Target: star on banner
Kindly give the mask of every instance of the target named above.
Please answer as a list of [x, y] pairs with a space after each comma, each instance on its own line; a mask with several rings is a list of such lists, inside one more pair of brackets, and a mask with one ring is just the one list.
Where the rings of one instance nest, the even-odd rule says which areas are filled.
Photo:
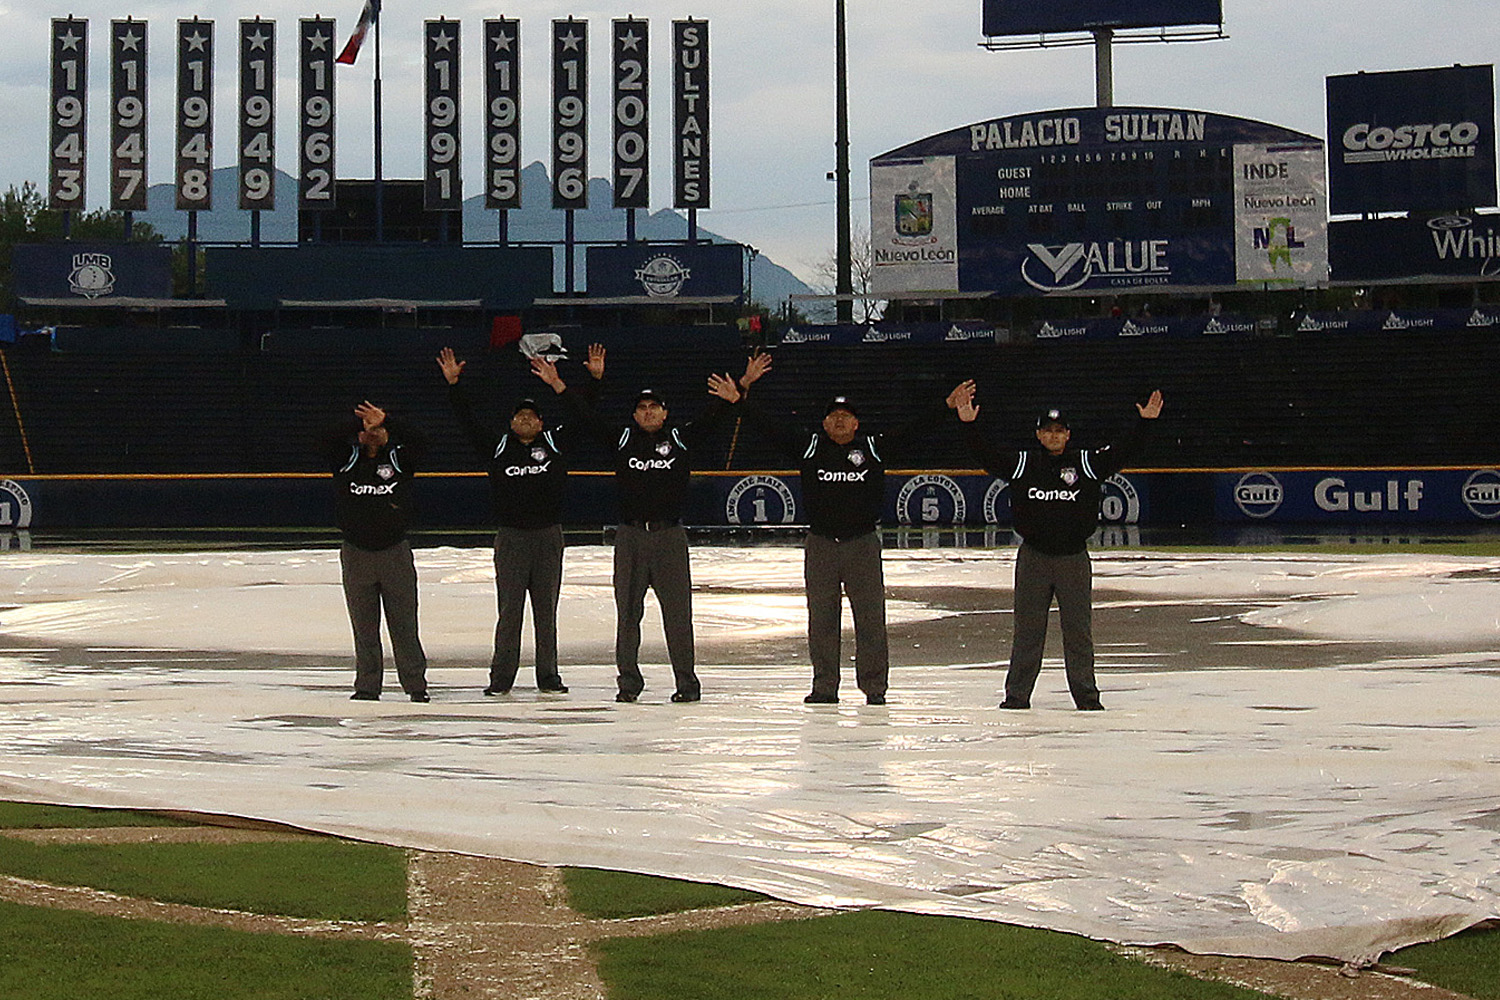
[[267, 41], [269, 41], [269, 36], [258, 29], [256, 33], [245, 37], [249, 42], [252, 50], [265, 50]]
[[497, 52], [503, 51], [507, 52], [511, 51], [511, 43], [514, 39], [514, 36], [508, 35], [503, 32], [501, 32], [494, 36], [493, 41], [495, 48]]
[[629, 51], [638, 51], [638, 47], [642, 37], [638, 35], [631, 29], [627, 34], [620, 36], [620, 41], [622, 50]]
[[206, 51], [205, 47], [208, 37], [197, 31], [193, 35], [185, 37], [189, 47], [189, 51]]
[[320, 32], [316, 32], [306, 37], [311, 51], [326, 51], [327, 44], [331, 40], [330, 36]]
[[575, 34], [570, 30], [567, 35], [560, 37], [563, 44], [563, 51], [579, 51], [579, 44], [582, 40], [582, 37]]
[[431, 40], [435, 50], [442, 51], [451, 51], [450, 46], [455, 37], [444, 31], [439, 34], [432, 36]]
[[82, 36], [74, 34], [71, 27], [66, 34], [59, 37], [63, 50], [70, 51], [78, 51], [78, 43], [82, 40]]
[[119, 40], [122, 51], [126, 51], [139, 52], [139, 43], [142, 39], [142, 35], [137, 34], [133, 31], [126, 31], [128, 32], [119, 36]]

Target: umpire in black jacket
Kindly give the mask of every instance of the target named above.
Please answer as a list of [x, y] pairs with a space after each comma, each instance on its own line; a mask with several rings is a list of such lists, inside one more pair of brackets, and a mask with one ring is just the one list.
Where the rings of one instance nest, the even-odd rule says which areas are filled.
[[1122, 445], [1082, 450], [1070, 448], [1071, 429], [1066, 415], [1055, 407], [1037, 417], [1035, 433], [1039, 446], [1022, 451], [997, 451], [976, 424], [979, 407], [974, 403], [975, 383], [970, 379], [952, 393], [970, 450], [990, 474], [1009, 482], [1015, 531], [1022, 537], [1015, 565], [1013, 643], [1001, 709], [1027, 709], [1041, 668], [1050, 606], [1056, 597], [1062, 631], [1066, 675], [1076, 707], [1082, 711], [1103, 709], [1095, 678], [1092, 630], [1092, 574], [1087, 542], [1097, 527], [1103, 482], [1137, 457], [1150, 423], [1159, 417], [1164, 402], [1160, 391], [1153, 391], [1146, 405], [1135, 405], [1141, 419]]
[[378, 700], [384, 683], [380, 625], [383, 606], [401, 686], [413, 702], [427, 702], [426, 662], [417, 627], [417, 581], [412, 550], [406, 534], [412, 515], [411, 485], [415, 469], [426, 452], [426, 439], [416, 431], [389, 417], [382, 409], [365, 400], [353, 409], [356, 419], [331, 429], [322, 445], [324, 459], [333, 474], [336, 522], [344, 538], [340, 551], [341, 577], [355, 642], [356, 674], [353, 700]]

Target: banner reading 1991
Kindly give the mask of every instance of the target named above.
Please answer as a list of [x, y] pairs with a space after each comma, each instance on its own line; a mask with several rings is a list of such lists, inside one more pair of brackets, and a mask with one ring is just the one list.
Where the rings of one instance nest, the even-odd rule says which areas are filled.
[[112, 211], [145, 211], [147, 207], [147, 138], [146, 119], [147, 77], [147, 26], [145, 22], [126, 19], [111, 22], [110, 204]]
[[239, 208], [243, 210], [273, 210], [275, 206], [274, 176], [275, 128], [275, 23], [258, 19], [240, 21], [239, 140]]
[[207, 210], [211, 209], [213, 116], [213, 22], [195, 19], [178, 21], [176, 145], [176, 209], [181, 210]]
[[484, 21], [484, 38], [486, 130], [485, 206], [490, 209], [517, 209], [521, 208], [520, 165], [520, 28], [518, 20], [501, 18]]
[[300, 21], [299, 70], [300, 93], [299, 114], [299, 189], [298, 208], [306, 210], [326, 210], [335, 207], [335, 152], [334, 55], [335, 23], [332, 19], [312, 18]]
[[87, 20], [68, 18], [52, 20], [49, 169], [49, 207], [59, 210], [79, 210], [85, 206], [86, 136]]
[[452, 211], [461, 209], [462, 199], [460, 164], [459, 102], [460, 98], [460, 37], [459, 22], [440, 19], [425, 21], [426, 83], [425, 93], [426, 151], [425, 161], [424, 206], [429, 211]]

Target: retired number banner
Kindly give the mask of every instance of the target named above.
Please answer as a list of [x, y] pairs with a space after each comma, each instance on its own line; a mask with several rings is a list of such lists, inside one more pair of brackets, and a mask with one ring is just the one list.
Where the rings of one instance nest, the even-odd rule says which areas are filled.
[[127, 19], [111, 21], [110, 180], [110, 208], [114, 211], [142, 212], [147, 210], [147, 140], [146, 115], [147, 83], [147, 26], [145, 22]]
[[520, 170], [520, 112], [519, 20], [502, 18], [485, 20], [484, 25], [485, 90], [486, 112], [486, 179], [485, 206], [490, 209], [519, 209], [521, 205]]
[[460, 76], [459, 22], [439, 19], [426, 21], [424, 31], [426, 59], [425, 78], [425, 139], [424, 207], [430, 211], [449, 211], [461, 209], [460, 142], [459, 116]]
[[335, 149], [334, 60], [335, 22], [331, 19], [311, 18], [300, 21], [299, 68], [300, 97], [299, 108], [299, 161], [298, 208], [305, 210], [326, 210], [335, 207]]
[[552, 159], [553, 193], [553, 209], [584, 209], [588, 208], [587, 116], [587, 20], [553, 20], [552, 72], [553, 84], [553, 138]]
[[648, 45], [648, 25], [646, 21], [631, 19], [613, 21], [613, 70], [614, 208], [649, 208]]
[[212, 170], [213, 55], [213, 22], [194, 19], [178, 21], [176, 144], [176, 209], [181, 210], [209, 210], [211, 206]]
[[702, 20], [673, 21], [674, 37], [674, 208], [709, 209], [709, 82], [708, 23]]
[[275, 78], [275, 22], [257, 19], [240, 21], [239, 209], [248, 210], [273, 210], [275, 206], [274, 175], [275, 134], [274, 130]]
[[49, 207], [59, 210], [80, 210], [85, 207], [86, 146], [87, 20], [69, 18], [52, 20], [51, 53], [50, 153], [48, 171]]

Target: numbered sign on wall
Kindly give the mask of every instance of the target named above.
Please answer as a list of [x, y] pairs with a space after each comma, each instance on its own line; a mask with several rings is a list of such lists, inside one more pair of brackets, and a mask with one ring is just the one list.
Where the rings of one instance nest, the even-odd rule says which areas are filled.
[[176, 127], [176, 209], [181, 210], [207, 210], [211, 208], [213, 120], [213, 22], [194, 19], [178, 21]]
[[424, 32], [426, 58], [424, 207], [430, 211], [441, 210], [454, 211], [462, 209], [462, 195], [460, 169], [459, 85], [460, 75], [459, 22], [441, 19], [425, 21]]
[[553, 148], [552, 153], [553, 207], [557, 209], [584, 209], [588, 208], [587, 115], [587, 20], [553, 20]]
[[145, 211], [147, 207], [147, 26], [145, 22], [127, 19], [112, 21], [111, 26], [110, 154], [110, 208], [114, 211]]
[[311, 18], [300, 21], [299, 62], [299, 162], [298, 207], [304, 210], [325, 210], [335, 208], [335, 105], [334, 68], [335, 22], [331, 19]]
[[517, 209], [521, 207], [520, 163], [520, 29], [518, 19], [487, 19], [484, 24], [485, 96], [486, 108], [486, 181], [485, 206], [491, 209]]
[[614, 151], [613, 191], [615, 208], [649, 208], [649, 156], [648, 25], [644, 20], [627, 19], [613, 21], [613, 102], [612, 107]]
[[275, 23], [256, 19], [240, 21], [239, 144], [239, 208], [246, 210], [273, 210], [275, 206], [274, 175], [275, 132], [274, 127], [275, 76]]
[[80, 210], [85, 207], [86, 131], [87, 20], [69, 18], [52, 20], [51, 51], [51, 76], [49, 182], [49, 207], [60, 210]]

